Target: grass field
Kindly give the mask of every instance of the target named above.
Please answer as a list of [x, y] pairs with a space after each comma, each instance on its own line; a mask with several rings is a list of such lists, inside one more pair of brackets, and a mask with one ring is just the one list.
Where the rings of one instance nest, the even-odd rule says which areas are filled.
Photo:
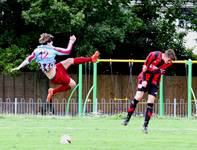
[[[125, 127], [120, 124], [122, 120], [119, 116], [103, 117], [86, 117], [82, 118], [76, 117], [60, 117], [44, 116], [46, 117], [38, 116], [0, 116], [0, 150], [66, 150], [64, 149], [73, 150], [197, 150], [197, 119], [177, 118], [153, 118], [150, 123], [150, 130], [149, 134], [145, 134], [140, 130], [144, 119], [141, 117], [133, 117], [129, 125]], [[68, 135], [72, 138], [72, 143], [70, 144], [63, 145], [59, 143], [60, 137], [65, 134]]]

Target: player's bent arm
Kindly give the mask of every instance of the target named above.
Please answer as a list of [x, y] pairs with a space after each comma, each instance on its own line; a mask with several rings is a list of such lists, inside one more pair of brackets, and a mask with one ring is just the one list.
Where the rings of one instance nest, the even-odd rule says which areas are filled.
[[163, 75], [167, 74], [166, 73], [166, 69], [170, 67], [172, 64], [173, 63], [168, 63], [170, 64], [166, 64], [164, 68], [155, 68], [157, 69], [151, 68], [153, 69], [147, 71], [150, 73]]
[[54, 49], [57, 53], [57, 55], [69, 55], [72, 49], [73, 45], [76, 40], [76, 38], [73, 34], [71, 37], [70, 35], [70, 38], [67, 48], [55, 47], [54, 48]]
[[19, 70], [30, 63], [34, 58], [35, 60], [35, 53], [34, 52], [26, 58], [18, 67], [11, 69], [11, 72], [17, 70]]
[[147, 70], [155, 58], [155, 56], [153, 52], [150, 52], [148, 56], [147, 55], [146, 59], [144, 63], [144, 67], [145, 65]]

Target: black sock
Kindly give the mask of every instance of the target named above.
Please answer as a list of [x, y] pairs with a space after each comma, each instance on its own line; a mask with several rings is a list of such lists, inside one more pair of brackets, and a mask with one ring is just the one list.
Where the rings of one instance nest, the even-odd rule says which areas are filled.
[[153, 111], [153, 103], [149, 103], [148, 102], [146, 111], [145, 115], [144, 126], [147, 127], [150, 119], [152, 115]]
[[127, 120], [131, 120], [130, 119], [133, 113], [134, 112], [137, 105], [139, 101], [135, 99], [133, 100], [132, 100], [129, 108], [128, 109]]

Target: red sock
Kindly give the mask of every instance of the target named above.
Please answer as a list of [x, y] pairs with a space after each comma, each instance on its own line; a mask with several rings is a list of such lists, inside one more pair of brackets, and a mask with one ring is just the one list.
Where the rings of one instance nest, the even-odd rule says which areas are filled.
[[68, 85], [66, 86], [62, 85], [58, 87], [53, 89], [53, 94], [55, 94], [61, 92], [66, 91], [70, 89], [70, 86]]
[[88, 62], [92, 62], [92, 59], [89, 57], [77, 57], [79, 58], [74, 58], [74, 64], [79, 64]]

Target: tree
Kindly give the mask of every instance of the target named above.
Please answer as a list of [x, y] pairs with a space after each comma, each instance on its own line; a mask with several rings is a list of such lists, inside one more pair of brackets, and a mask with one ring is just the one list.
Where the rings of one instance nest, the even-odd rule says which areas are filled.
[[145, 0], [142, 0], [140, 4], [134, 5], [133, 10], [134, 13], [142, 20], [143, 20], [143, 28], [131, 34], [130, 34], [132, 38], [137, 37], [135, 45], [140, 45], [138, 53], [134, 55], [146, 54], [153, 50], [159, 50], [163, 51], [169, 48], [174, 48], [180, 60], [184, 56], [188, 57], [187, 58], [191, 56], [191, 54], [185, 50], [185, 48], [183, 45], [183, 37], [186, 35], [183, 33], [177, 33], [176, 29], [177, 25], [176, 24], [176, 20], [182, 18], [183, 14], [181, 10], [183, 5], [185, 1], [181, 0], [179, 1], [157, 0], [153, 0], [149, 1]]
[[79, 38], [77, 49], [77, 54], [81, 55], [88, 54], [92, 53], [96, 49], [105, 49], [108, 53], [112, 53], [113, 50], [115, 50], [117, 42], [124, 42], [125, 33], [130, 30], [134, 30], [141, 25], [141, 20], [136, 17], [129, 9], [128, 4], [129, 0], [109, 1], [91, 0], [87, 0], [63, 1], [51, 0], [47, 1], [43, 0], [38, 0], [31, 3], [31, 9], [23, 11], [23, 16], [28, 24], [32, 23], [49, 32], [57, 34], [63, 34], [67, 35], [72, 33], [76, 34]]
[[[76, 35], [78, 39], [74, 51], [76, 53], [71, 55], [90, 55], [97, 49], [101, 51], [101, 57], [104, 58], [139, 59], [145, 58], [146, 54], [153, 50], [165, 50], [168, 48], [174, 48], [176, 51], [180, 59], [184, 56], [186, 59], [192, 55], [185, 50], [183, 42], [184, 33], [177, 33], [175, 21], [184, 17], [182, 13], [182, 8], [185, 3], [185, 0], [174, 1], [164, 0], [143, 0], [135, 2], [128, 0], [55, 0], [8, 0], [0, 3], [0, 7], [6, 13], [0, 16], [1, 22], [0, 30], [3, 34], [0, 35], [0, 41], [1, 53], [4, 57], [0, 61], [0, 70], [7, 70], [12, 66], [16, 66], [20, 62], [10, 60], [4, 53], [13, 53], [15, 59], [15, 55], [21, 60], [25, 58], [35, 47], [38, 43], [39, 34], [43, 32], [49, 32], [55, 36], [54, 44], [66, 47], [65, 39], [72, 34]], [[195, 9], [194, 7], [188, 18], [192, 24], [192, 28], [196, 30]], [[17, 53], [24, 53], [18, 56]]]
[[16, 0], [7, 0], [5, 1], [0, 1], [0, 34], [0, 47], [1, 47], [5, 48], [9, 46], [8, 45], [12, 44], [14, 37], [16, 37], [16, 36], [18, 32], [17, 32], [20, 28], [22, 24], [22, 22], [20, 18], [21, 14], [21, 9], [19, 5]]
[[24, 21], [21, 17], [22, 8], [20, 4], [16, 1], [18, 0], [3, 0], [5, 1], [0, 1], [0, 33], [1, 31], [0, 38], [0, 71], [7, 72], [9, 72], [10, 68], [12, 68], [20, 63], [27, 55], [27, 54], [31, 52], [30, 50], [32, 45], [35, 45], [36, 41], [35, 42], [35, 37], [36, 35], [30, 25], [29, 27], [24, 25]]

